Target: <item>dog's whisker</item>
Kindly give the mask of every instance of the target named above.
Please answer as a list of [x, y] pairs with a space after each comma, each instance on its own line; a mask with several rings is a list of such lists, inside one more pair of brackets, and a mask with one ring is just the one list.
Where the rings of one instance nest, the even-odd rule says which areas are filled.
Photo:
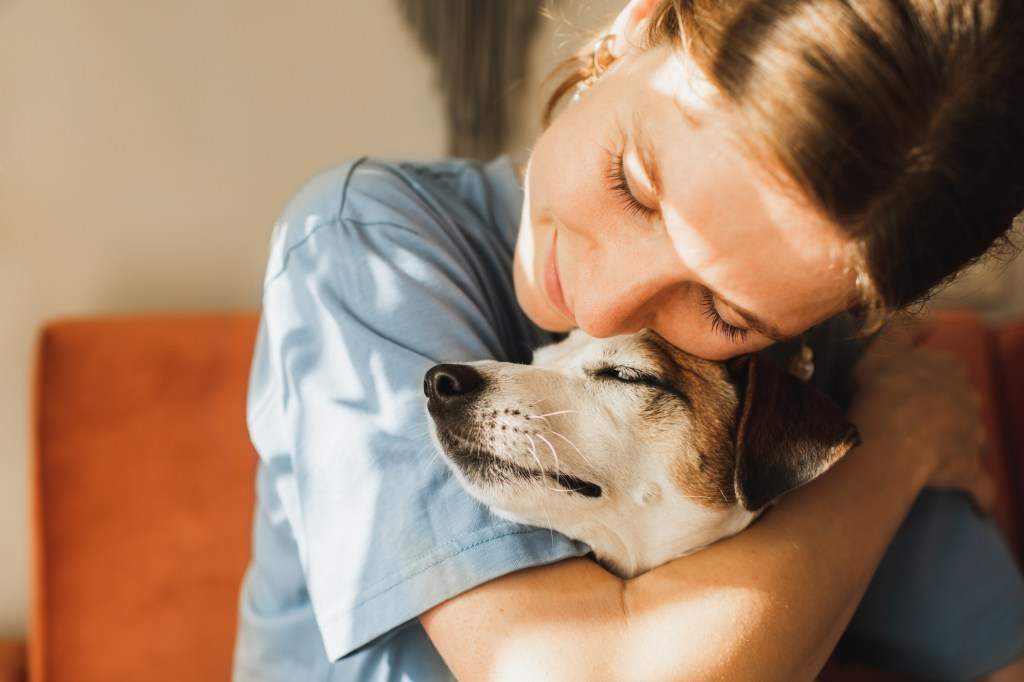
[[[546, 520], [546, 524], [545, 524], [549, 531], [549, 539], [552, 549], [554, 549], [555, 541], [554, 537], [555, 531], [549, 513], [542, 497], [539, 501], [539, 506]], [[529, 433], [525, 435], [529, 437]], [[533, 442], [531, 438], [531, 445]]]
[[570, 445], [583, 460], [592, 471], [594, 470], [593, 464], [591, 462], [581, 450], [569, 439], [560, 433], [550, 429], [550, 433], [560, 438]]
[[534, 460], [538, 465], [540, 469], [541, 475], [544, 475], [544, 468], [543, 464], [538, 455], [536, 448], [535, 442], [528, 432], [524, 434], [529, 440], [531, 447], [531, 454]]
[[527, 418], [532, 419], [545, 419], [549, 417], [564, 414], [569, 414], [576, 413], [576, 410], [562, 410], [539, 415], [528, 415]]
[[420, 447], [415, 456], [417, 459], [421, 458], [425, 455], [429, 461], [440, 461], [444, 466], [444, 460], [437, 448], [430, 442], [428, 441]]
[[[544, 478], [548, 475], [544, 470], [544, 466], [537, 453], [535, 442], [530, 434], [526, 433], [525, 436], [529, 439], [531, 446], [531, 454], [538, 465], [540, 469], [539, 477]], [[563, 486], [556, 487], [548, 485], [542, 485], [545, 489], [556, 492], [569, 493], [573, 491]], [[557, 461], [557, 454], [552, 447], [552, 451], [555, 455], [556, 465], [556, 472], [555, 474], [556, 480], [558, 475]], [[537, 433], [537, 437], [540, 438], [551, 447], [550, 442]], [[545, 508], [545, 515], [548, 515]]]
[[419, 444], [419, 449], [415, 451], [414, 457], [418, 459], [426, 455], [430, 458], [435, 458], [443, 462], [439, 449], [435, 445], [431, 437], [429, 432], [420, 435], [414, 442]]
[[541, 397], [537, 399], [537, 400], [526, 405], [524, 405], [524, 410], [529, 412], [540, 411], [540, 407], [545, 404], [548, 403], [550, 399], [547, 397]]
[[560, 473], [560, 464], [557, 452], [551, 442], [545, 438], [540, 434], [536, 434], [538, 438], [544, 442], [548, 446], [552, 453], [554, 459], [556, 475]]

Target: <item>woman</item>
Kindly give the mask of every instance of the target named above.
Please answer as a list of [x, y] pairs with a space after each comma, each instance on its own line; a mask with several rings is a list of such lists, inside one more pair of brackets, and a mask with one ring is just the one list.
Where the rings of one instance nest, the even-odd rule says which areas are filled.
[[[852, 310], [868, 332], [990, 247], [1024, 205], [1024, 138], [1016, 117], [1024, 108], [1024, 9], [1010, 0], [817, 0], [813, 1], [633, 0], [559, 93], [580, 93], [548, 127], [533, 150], [520, 193], [514, 169], [503, 159], [486, 166], [454, 161], [425, 165], [356, 162], [317, 177], [291, 203], [274, 235], [250, 393], [249, 428], [261, 457], [252, 562], [243, 591], [235, 676], [241, 680], [481, 679], [813, 679], [842, 636], [845, 651], [864, 660], [942, 679], [1023, 679], [1024, 582], [990, 523], [976, 516], [962, 494], [921, 489], [958, 489], [984, 503], [991, 486], [979, 468], [980, 421], [966, 381], [950, 362], [912, 348], [913, 334], [889, 334], [888, 345], [858, 363], [853, 383], [845, 380], [858, 351], [840, 314]], [[822, 478], [787, 496], [748, 532], [622, 582], [584, 557], [588, 548], [565, 538], [494, 519], [459, 488], [429, 445], [419, 382], [434, 361], [488, 358], [527, 361], [532, 349], [576, 325], [599, 337], [651, 328], [684, 350], [712, 359], [728, 358], [809, 333], [818, 383], [848, 403], [864, 442]]]

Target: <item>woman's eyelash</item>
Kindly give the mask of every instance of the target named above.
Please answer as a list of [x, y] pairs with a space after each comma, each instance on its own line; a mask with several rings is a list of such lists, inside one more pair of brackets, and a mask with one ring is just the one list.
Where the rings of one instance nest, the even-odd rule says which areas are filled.
[[[638, 201], [630, 188], [625, 173], [622, 153], [611, 153], [611, 164], [608, 176], [612, 191], [620, 196], [623, 201], [625, 210], [632, 216], [640, 215], [647, 216], [657, 213], [655, 209], [650, 208]], [[714, 331], [726, 337], [732, 342], [741, 343], [745, 341], [748, 335], [748, 330], [731, 325], [722, 318], [716, 308], [714, 298], [710, 291], [704, 290], [701, 299], [701, 305], [703, 309], [703, 316], [708, 319]]]
[[610, 169], [608, 175], [608, 179], [611, 184], [611, 190], [621, 198], [628, 215], [635, 216], [639, 215], [646, 216], [654, 215], [657, 211], [646, 206], [638, 201], [630, 188], [625, 173], [622, 153], [612, 153]]
[[731, 342], [742, 343], [747, 339], [748, 334], [748, 330], [737, 327], [730, 324], [721, 317], [716, 308], [714, 298], [710, 291], [705, 290], [702, 295], [701, 300], [701, 305], [703, 309], [703, 316], [709, 320], [713, 330], [729, 339]]

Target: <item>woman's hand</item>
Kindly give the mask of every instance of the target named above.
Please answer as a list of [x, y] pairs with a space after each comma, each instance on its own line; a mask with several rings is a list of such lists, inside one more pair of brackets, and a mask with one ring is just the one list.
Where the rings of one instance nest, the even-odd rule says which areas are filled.
[[854, 381], [858, 388], [848, 414], [860, 431], [862, 439], [883, 445], [902, 456], [916, 457], [926, 470], [928, 487], [962, 490], [970, 494], [981, 508], [989, 509], [994, 499], [995, 484], [982, 463], [984, 428], [981, 417], [981, 397], [968, 381], [963, 365], [953, 356], [926, 350], [917, 345], [929, 326], [926, 321], [902, 325], [890, 330], [874, 341], [854, 371]]

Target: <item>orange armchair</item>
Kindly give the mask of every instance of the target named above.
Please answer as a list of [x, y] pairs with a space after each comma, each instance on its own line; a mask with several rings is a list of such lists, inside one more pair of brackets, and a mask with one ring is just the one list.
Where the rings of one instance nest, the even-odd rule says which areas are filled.
[[[91, 318], [51, 323], [39, 339], [35, 405], [34, 516], [34, 583], [28, 647], [29, 678], [36, 682], [225, 680], [229, 679], [240, 582], [248, 559], [256, 458], [247, 436], [244, 417], [245, 390], [257, 320], [255, 313], [236, 314]], [[930, 343], [956, 352], [966, 360], [973, 381], [988, 397], [994, 468], [1003, 489], [997, 517], [1019, 553], [1021, 549], [1024, 425], [1016, 415], [1024, 414], [1024, 324], [988, 330], [974, 313], [948, 313], [941, 316]], [[858, 670], [829, 668], [821, 677], [828, 682], [905, 679]]]
[[249, 555], [256, 458], [248, 439], [244, 413], [246, 385], [257, 319], [253, 314], [168, 317], [98, 318], [54, 323], [45, 328], [39, 341], [36, 392], [34, 487], [34, 589], [28, 643], [30, 679], [74, 682], [229, 680], [239, 585]]

